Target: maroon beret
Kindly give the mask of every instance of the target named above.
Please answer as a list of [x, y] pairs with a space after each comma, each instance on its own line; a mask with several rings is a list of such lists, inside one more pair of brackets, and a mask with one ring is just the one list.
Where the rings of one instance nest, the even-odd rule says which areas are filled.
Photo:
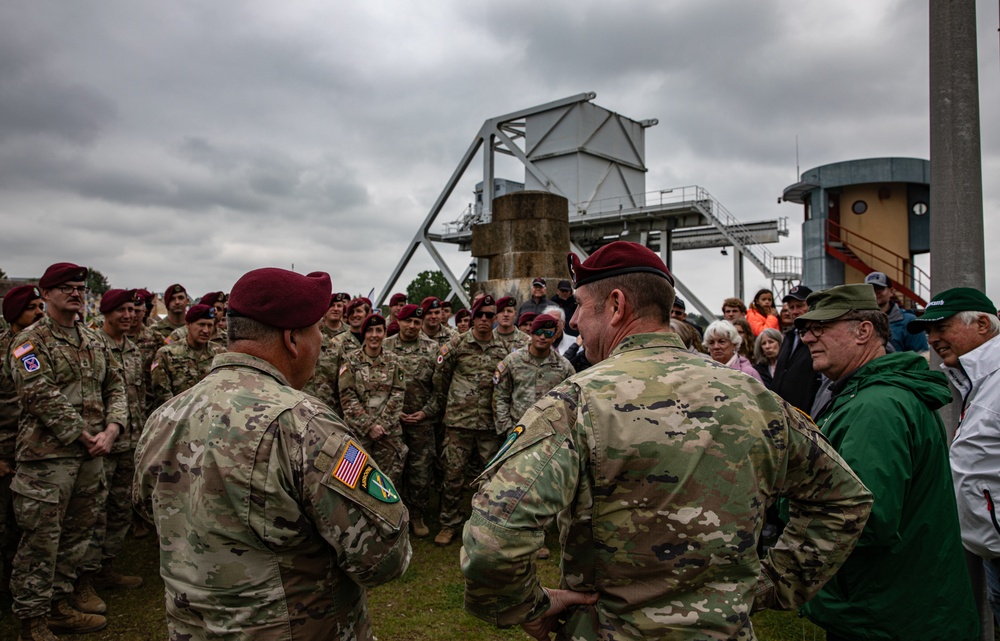
[[136, 298], [136, 290], [110, 289], [104, 293], [100, 301], [99, 310], [101, 314], [106, 314], [118, 308], [126, 303], [135, 302]]
[[455, 319], [456, 323], [465, 318], [471, 317], [471, 312], [467, 309], [462, 309], [455, 313]]
[[89, 272], [88, 268], [79, 266], [71, 263], [57, 263], [48, 267], [39, 281], [38, 286], [43, 289], [50, 289], [71, 281], [86, 281]]
[[496, 304], [497, 312], [501, 312], [508, 307], [517, 307], [517, 302], [515, 298], [511, 296], [505, 296], [496, 300]]
[[407, 301], [407, 295], [402, 293], [397, 293], [392, 295], [390, 299], [390, 306], [401, 302], [405, 304]]
[[480, 298], [473, 304], [471, 312], [473, 316], [484, 306], [496, 306], [496, 302], [491, 295], [488, 294]]
[[33, 285], [22, 285], [12, 289], [5, 295], [2, 305], [2, 316], [9, 323], [14, 323], [21, 315], [25, 310], [30, 302], [41, 297], [39, 289]]
[[216, 292], [211, 292], [207, 293], [200, 299], [199, 303], [203, 305], [214, 306], [215, 303], [222, 301], [224, 301], [224, 293], [220, 291]]
[[438, 309], [441, 307], [440, 300], [436, 297], [432, 296], [428, 296], [422, 300], [421, 304], [424, 314], [425, 314], [434, 309]]
[[547, 314], [538, 314], [532, 321], [529, 333], [531, 334], [540, 329], [556, 329], [558, 326], [558, 322], [556, 318]]
[[626, 241], [615, 241], [600, 248], [582, 262], [576, 254], [570, 252], [567, 257], [570, 272], [576, 287], [607, 278], [628, 273], [650, 273], [663, 277], [673, 285], [674, 281], [666, 266], [657, 254], [643, 245]]
[[441, 307], [444, 308], [451, 309], [452, 307], [452, 301], [450, 300], [441, 300], [440, 303]]
[[331, 297], [330, 302], [330, 306], [337, 302], [341, 302], [345, 303], [349, 302], [351, 298], [348, 293], [334, 293]]
[[397, 316], [397, 320], [404, 320], [413, 317], [420, 319], [423, 317], [423, 308], [414, 304], [406, 304], [399, 312]]
[[268, 326], [280, 329], [296, 329], [310, 326], [318, 322], [327, 311], [328, 294], [331, 290], [329, 274], [318, 272], [304, 276], [294, 272], [278, 268], [261, 268], [247, 273], [238, 280], [230, 293], [228, 315], [248, 317]]
[[386, 329], [386, 336], [389, 337], [398, 334], [400, 330], [399, 323], [396, 321], [394, 321], [388, 325]]
[[215, 319], [215, 309], [213, 306], [202, 304], [196, 304], [189, 308], [185, 315], [185, 319], [186, 323], [191, 323], [205, 319]]
[[164, 295], [164, 300], [168, 302], [174, 294], [182, 292], [187, 294], [186, 289], [182, 285], [178, 284], [172, 284], [165, 290]]
[[534, 318], [536, 318], [538, 314], [534, 312], [523, 312], [519, 317], [517, 321], [517, 325], [519, 326], [527, 322], [532, 322]]
[[152, 303], [155, 298], [155, 294], [146, 289], [136, 289], [136, 296], [141, 299], [144, 304], [148, 306], [152, 304]]
[[368, 329], [374, 326], [385, 326], [386, 324], [385, 318], [381, 314], [371, 313], [365, 317], [361, 327], [361, 335], [364, 336]]
[[357, 307], [365, 303], [371, 311], [372, 305], [371, 301], [367, 298], [363, 297], [359, 297], [351, 300], [346, 307], [345, 313], [350, 316]]

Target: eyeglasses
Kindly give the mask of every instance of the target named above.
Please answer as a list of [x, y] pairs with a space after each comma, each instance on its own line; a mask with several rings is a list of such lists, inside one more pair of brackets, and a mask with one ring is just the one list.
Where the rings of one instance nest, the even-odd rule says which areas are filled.
[[805, 328], [795, 330], [800, 339], [804, 339], [807, 334], [811, 333], [818, 340], [825, 332], [828, 328], [837, 323], [861, 320], [855, 317], [845, 317], [826, 322], [817, 322]]
[[555, 330], [551, 329], [539, 329], [534, 332], [534, 335], [542, 336], [546, 338], [552, 338], [555, 334]]
[[478, 311], [472, 316], [477, 319], [480, 318], [484, 318], [488, 320], [492, 320], [496, 316], [495, 312]]
[[79, 286], [61, 285], [56, 288], [63, 294], [69, 295], [75, 292], [82, 294], [89, 292], [89, 287], [85, 286]]

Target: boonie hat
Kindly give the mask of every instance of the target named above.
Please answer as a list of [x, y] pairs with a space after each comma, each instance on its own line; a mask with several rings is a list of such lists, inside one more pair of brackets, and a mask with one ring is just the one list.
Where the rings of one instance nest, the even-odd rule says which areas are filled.
[[927, 304], [923, 315], [909, 322], [906, 327], [910, 333], [918, 333], [926, 328], [926, 324], [946, 319], [960, 312], [967, 311], [973, 311], [996, 315], [997, 311], [996, 307], [990, 299], [983, 293], [973, 288], [961, 287], [947, 290], [936, 295]]

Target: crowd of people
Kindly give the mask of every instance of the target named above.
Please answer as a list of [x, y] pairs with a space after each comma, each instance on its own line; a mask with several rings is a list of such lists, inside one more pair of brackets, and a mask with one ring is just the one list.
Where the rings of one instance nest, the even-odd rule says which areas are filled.
[[[364, 297], [334, 291], [328, 275], [267, 268], [246, 273], [230, 288], [193, 299], [180, 283], [161, 294], [166, 316], [152, 319], [157, 296], [143, 289], [109, 289], [99, 300], [100, 317], [84, 324], [87, 269], [70, 263], [52, 264], [35, 285], [16, 286], [3, 299], [4, 332], [0, 335], [0, 551], [23, 641], [101, 630], [107, 625], [102, 590], [139, 588], [142, 578], [120, 574], [113, 566], [128, 533], [158, 535], [170, 639], [374, 638], [364, 590], [401, 576], [411, 561], [410, 535], [447, 547], [461, 538], [468, 612], [500, 626], [520, 624], [534, 638], [606, 639], [656, 637], [754, 638], [749, 614], [763, 608], [796, 608], [827, 631], [828, 639], [973, 639], [979, 626], [963, 549], [983, 557], [994, 611], [1000, 612], [1000, 536], [991, 496], [999, 452], [992, 375], [1000, 366], [997, 309], [982, 292], [961, 288], [940, 293], [919, 317], [901, 306], [887, 275], [873, 271], [863, 283], [814, 292], [802, 284], [787, 291], [776, 309], [773, 291], [761, 289], [749, 303], [729, 297], [705, 329], [691, 322], [663, 261], [641, 245], [618, 241], [582, 260], [570, 254], [570, 274], [549, 298], [546, 278], [534, 278], [528, 300], [482, 291], [452, 318], [450, 301], [394, 294], [383, 312]], [[558, 530], [562, 577], [559, 587], [542, 587], [534, 562], [551, 554], [545, 536]], [[965, 403], [958, 435], [951, 445], [936, 410], [951, 401], [948, 378]], [[942, 356], [945, 373], [929, 370], [929, 349]]]

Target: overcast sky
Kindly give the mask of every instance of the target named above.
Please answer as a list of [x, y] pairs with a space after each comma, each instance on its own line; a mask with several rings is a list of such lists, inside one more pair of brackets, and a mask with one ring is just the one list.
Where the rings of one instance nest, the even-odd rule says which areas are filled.
[[[793, 235], [770, 249], [777, 255], [800, 255], [801, 206], [776, 203], [784, 188], [797, 181], [795, 140], [798, 135], [800, 171], [828, 163], [877, 156], [929, 156], [927, 2], [867, 0], [845, 2], [591, 1], [280, 2], [211, 0], [161, 2], [33, 0], [0, 5], [0, 266], [11, 276], [38, 276], [51, 262], [70, 261], [99, 268], [115, 287], [147, 287], [158, 292], [178, 280], [195, 296], [230, 285], [249, 268], [277, 266], [330, 272], [336, 290], [378, 293], [478, 130], [487, 118], [588, 91], [597, 92], [596, 104], [635, 119], [657, 118], [660, 124], [646, 130], [647, 191], [699, 184], [743, 221], [789, 217]], [[996, 2], [980, 2], [978, 32], [987, 248], [1000, 245], [1000, 84]], [[713, 308], [731, 293], [732, 261], [710, 250], [677, 254], [674, 271]], [[475, 162], [467, 180], [450, 200], [438, 223], [455, 220], [469, 201], [479, 164]], [[1000, 301], [1000, 252], [987, 252], [987, 292]], [[421, 249], [397, 289], [433, 263]], [[747, 264], [748, 295], [766, 280]], [[459, 274], [471, 258], [445, 249]], [[522, 181], [523, 173], [497, 176]]]

